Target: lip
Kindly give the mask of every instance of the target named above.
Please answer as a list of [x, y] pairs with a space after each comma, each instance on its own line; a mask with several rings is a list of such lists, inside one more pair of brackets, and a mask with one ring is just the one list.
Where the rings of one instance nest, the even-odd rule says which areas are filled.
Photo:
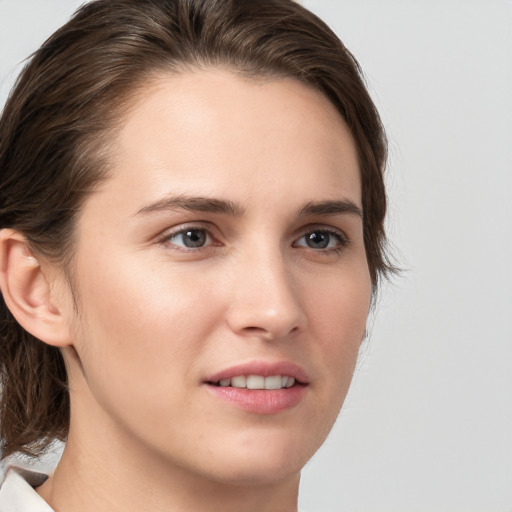
[[216, 383], [223, 379], [229, 379], [236, 376], [245, 375], [259, 375], [266, 377], [276, 375], [285, 375], [293, 377], [301, 384], [306, 385], [309, 381], [307, 373], [304, 369], [296, 364], [289, 361], [268, 362], [262, 361], [252, 361], [254, 362], [238, 364], [222, 370], [211, 375], [204, 379], [204, 383]]
[[[299, 366], [289, 361], [271, 362], [256, 361], [248, 363], [235, 365], [208, 376], [203, 383], [208, 392], [229, 405], [246, 412], [262, 415], [272, 415], [291, 409], [296, 406], [302, 401], [308, 390], [308, 376], [305, 370]], [[266, 377], [276, 375], [284, 375], [294, 377], [296, 381], [295, 385], [289, 388], [283, 388], [275, 390], [253, 390], [244, 388], [220, 387], [214, 384], [223, 379], [228, 379], [242, 375], [260, 375]]]

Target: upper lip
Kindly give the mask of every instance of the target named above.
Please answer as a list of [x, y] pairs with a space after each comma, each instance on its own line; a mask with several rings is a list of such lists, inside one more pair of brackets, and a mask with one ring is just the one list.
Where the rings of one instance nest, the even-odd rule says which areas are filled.
[[216, 383], [224, 379], [230, 379], [237, 376], [259, 375], [265, 377], [279, 375], [292, 377], [301, 384], [307, 384], [309, 379], [306, 371], [301, 367], [293, 362], [287, 361], [265, 362], [267, 361], [252, 361], [252, 362], [237, 364], [224, 369], [208, 376], [204, 382]]

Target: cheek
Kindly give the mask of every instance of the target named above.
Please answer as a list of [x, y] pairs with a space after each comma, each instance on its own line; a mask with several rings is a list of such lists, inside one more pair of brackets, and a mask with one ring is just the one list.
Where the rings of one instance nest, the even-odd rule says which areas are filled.
[[[329, 399], [341, 406], [350, 383], [362, 340], [365, 334], [371, 295], [371, 283], [368, 272], [367, 267], [362, 265], [355, 272], [345, 274], [343, 279], [331, 279], [324, 287], [323, 291], [318, 289], [311, 296], [311, 307], [314, 311], [312, 325], [321, 362], [321, 366], [329, 377], [326, 381], [326, 385], [330, 386]], [[328, 409], [330, 404], [325, 404]]]
[[371, 296], [371, 283], [368, 268], [364, 259], [358, 258], [337, 274], [327, 276], [321, 283], [311, 284], [309, 295], [310, 308], [312, 312], [310, 316], [314, 321], [316, 328], [324, 330], [326, 335], [321, 337], [332, 341], [339, 351], [351, 350], [351, 346], [359, 344], [364, 336]]
[[207, 283], [199, 283], [199, 278], [182, 273], [165, 273], [135, 259], [135, 264], [116, 257], [113, 267], [98, 261], [94, 272], [83, 269], [80, 274], [89, 277], [80, 284], [80, 300], [83, 313], [78, 320], [80, 329], [76, 347], [91, 386], [97, 381], [95, 392], [102, 393], [107, 373], [109, 385], [104, 387], [106, 393], [115, 393], [116, 384], [130, 388], [137, 388], [140, 382], [146, 383], [157, 393], [167, 394], [173, 385], [188, 376], [183, 374], [201, 351], [202, 344], [217, 322], [220, 312], [215, 306], [219, 302], [212, 299]]

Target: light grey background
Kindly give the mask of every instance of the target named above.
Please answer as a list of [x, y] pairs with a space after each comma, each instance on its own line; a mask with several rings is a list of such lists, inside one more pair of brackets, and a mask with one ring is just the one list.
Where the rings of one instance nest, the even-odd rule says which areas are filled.
[[[389, 229], [401, 263], [410, 270], [384, 293], [341, 417], [327, 442], [304, 471], [300, 505], [311, 512], [512, 512], [512, 200], [512, 2], [508, 0], [303, 0], [304, 5], [324, 18], [359, 59], [391, 140], [388, 184], [391, 203]], [[73, 0], [0, 0], [0, 105], [4, 102], [21, 61], [64, 21], [81, 2]]]

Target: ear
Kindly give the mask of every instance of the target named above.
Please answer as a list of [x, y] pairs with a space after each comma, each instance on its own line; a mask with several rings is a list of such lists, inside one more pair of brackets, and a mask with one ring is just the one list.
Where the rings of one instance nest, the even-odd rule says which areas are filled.
[[0, 234], [0, 289], [7, 307], [21, 326], [28, 332], [40, 340], [50, 345], [61, 347], [71, 345], [71, 337], [68, 323], [65, 316], [58, 306], [52, 300], [52, 287], [53, 283], [49, 282], [40, 263], [29, 248], [26, 238], [20, 232], [10, 229], [1, 229]]

